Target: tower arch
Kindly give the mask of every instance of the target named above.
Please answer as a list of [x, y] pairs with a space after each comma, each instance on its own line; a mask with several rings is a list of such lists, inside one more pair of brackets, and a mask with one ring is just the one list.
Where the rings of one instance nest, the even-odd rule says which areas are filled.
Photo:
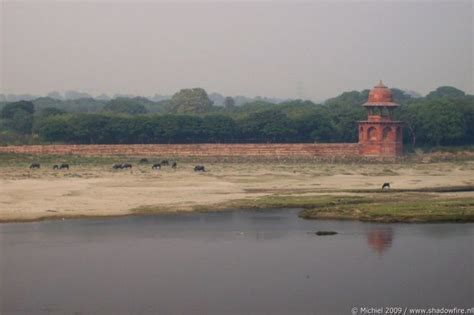
[[377, 139], [377, 128], [373, 126], [372, 126], [367, 129], [367, 139], [370, 141], [376, 141]]
[[386, 141], [391, 139], [389, 138], [392, 138], [392, 132], [393, 132], [391, 127], [389, 126], [387, 126], [383, 128], [382, 140]]

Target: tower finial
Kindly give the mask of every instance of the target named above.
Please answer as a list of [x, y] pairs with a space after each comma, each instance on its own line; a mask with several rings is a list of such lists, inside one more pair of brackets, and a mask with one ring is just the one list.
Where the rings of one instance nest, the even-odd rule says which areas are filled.
[[374, 87], [382, 88], [386, 88], [386, 86], [384, 85], [382, 80], [379, 80], [379, 84]]

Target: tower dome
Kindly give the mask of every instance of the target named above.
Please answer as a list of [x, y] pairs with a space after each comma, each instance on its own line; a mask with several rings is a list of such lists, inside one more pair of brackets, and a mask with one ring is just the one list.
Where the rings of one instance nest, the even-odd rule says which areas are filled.
[[399, 106], [398, 104], [393, 102], [393, 100], [391, 90], [380, 81], [379, 84], [374, 87], [369, 93], [368, 101], [367, 102], [362, 105], [364, 106], [375, 106], [394, 107]]

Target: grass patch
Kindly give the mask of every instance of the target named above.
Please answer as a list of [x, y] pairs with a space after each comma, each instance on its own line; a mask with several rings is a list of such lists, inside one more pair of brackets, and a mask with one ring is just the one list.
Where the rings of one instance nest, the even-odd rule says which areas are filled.
[[299, 208], [303, 209], [298, 216], [307, 219], [346, 219], [366, 221], [389, 222], [474, 222], [474, 198], [442, 199], [424, 193], [400, 193], [398, 194], [376, 195], [372, 194], [361, 196], [342, 196], [326, 195], [310, 196], [276, 195], [267, 196], [251, 199], [241, 199], [214, 205], [196, 206], [192, 210], [205, 212], [229, 209], [256, 209], [279, 208]]
[[387, 189], [383, 190], [378, 188], [372, 189], [359, 189], [339, 190], [336, 192], [357, 193], [379, 193], [383, 194], [398, 193], [408, 192], [431, 193], [441, 193], [464, 192], [469, 192], [474, 191], [474, 185], [457, 185], [455, 186], [448, 186], [432, 187], [428, 187], [409, 189]]
[[411, 196], [401, 195], [395, 198], [376, 198], [371, 202], [365, 202], [357, 204], [342, 204], [331, 206], [316, 206], [311, 209], [306, 209], [300, 212], [300, 217], [308, 219], [321, 219], [325, 218], [342, 219], [355, 219], [363, 221], [396, 222], [474, 222], [474, 198], [444, 199], [438, 199], [423, 197], [415, 194]]
[[[298, 208], [302, 209], [298, 216], [307, 219], [346, 219], [366, 221], [389, 222], [474, 222], [474, 198], [458, 198], [454, 199], [438, 198], [432, 195], [424, 193], [393, 193], [391, 194], [370, 194], [358, 196], [345, 196], [323, 195], [301, 196], [276, 194], [254, 198], [240, 199], [227, 202], [209, 205], [200, 205], [192, 207], [192, 211], [207, 212], [237, 209], [253, 209]], [[155, 206], [144, 206], [131, 210], [135, 214], [152, 214], [175, 213], [180, 211], [171, 207]]]

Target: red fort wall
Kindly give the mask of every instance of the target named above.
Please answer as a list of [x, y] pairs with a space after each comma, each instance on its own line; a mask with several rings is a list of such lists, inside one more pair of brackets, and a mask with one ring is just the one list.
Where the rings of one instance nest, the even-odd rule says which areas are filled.
[[324, 156], [333, 157], [350, 157], [359, 156], [359, 143], [303, 144], [298, 144], [162, 144], [130, 145], [44, 145], [10, 146], [0, 147], [0, 153], [45, 154], [53, 154], [62, 155], [66, 154], [83, 155], [114, 155], [145, 156], [177, 157], [200, 156], [220, 157], [233, 156], [254, 156], [277, 157], [285, 157], [289, 156], [302, 157]]

